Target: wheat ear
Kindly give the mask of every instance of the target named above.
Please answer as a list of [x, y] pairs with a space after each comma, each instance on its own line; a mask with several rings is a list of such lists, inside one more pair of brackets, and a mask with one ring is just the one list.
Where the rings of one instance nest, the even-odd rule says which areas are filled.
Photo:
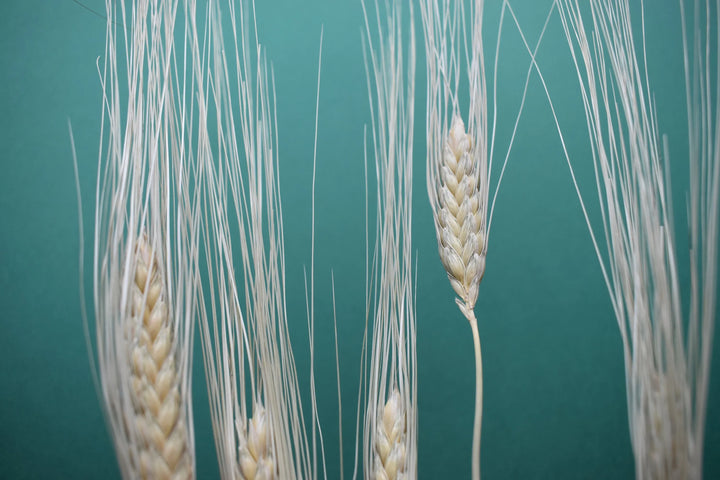
[[485, 260], [483, 222], [484, 211], [482, 197], [479, 187], [479, 170], [474, 158], [472, 139], [466, 132], [461, 116], [455, 115], [443, 149], [442, 160], [439, 166], [439, 180], [435, 185], [438, 209], [436, 224], [440, 257], [454, 291], [460, 298], [457, 303], [465, 315], [469, 316], [477, 300], [479, 285], [485, 272]]
[[[375, 287], [369, 372], [367, 378], [367, 401], [363, 437], [364, 449], [363, 465], [365, 477], [385, 480], [417, 478], [417, 363], [412, 261], [412, 193], [414, 104], [416, 55], [412, 4], [409, 9], [409, 36], [404, 36], [402, 2], [392, 4], [377, 1], [375, 6], [376, 22], [372, 28], [364, 1], [363, 8], [367, 41], [363, 44], [370, 104], [375, 167], [377, 182], [377, 230], [372, 279], [367, 282]], [[368, 286], [368, 316], [370, 316], [371, 294]]]
[[105, 52], [101, 73], [103, 100], [96, 193], [93, 274], [98, 372], [105, 417], [110, 430], [123, 479], [183, 479], [195, 476], [192, 404], [189, 397], [192, 333], [196, 303], [194, 283], [197, 265], [198, 211], [192, 184], [195, 179], [186, 148], [194, 114], [185, 110], [183, 64], [173, 62], [177, 3], [173, 0], [106, 1], [107, 27]]
[[709, 95], [710, 72], [717, 68], [718, 56], [712, 45], [717, 43], [718, 14], [707, 1], [694, 0], [692, 18], [687, 18], [684, 0], [680, 4], [688, 116], [690, 183], [688, 199], [688, 221], [690, 229], [690, 306], [687, 321], [683, 317], [673, 219], [667, 143], [663, 145], [663, 162], [656, 117], [655, 102], [647, 73], [644, 28], [639, 31], [640, 46], [636, 48], [630, 1], [589, 2], [592, 30], [588, 35], [579, 3], [567, 0], [557, 3], [563, 28], [575, 63], [590, 137], [607, 251], [601, 251], [581, 193], [550, 95], [539, 68], [538, 73], [548, 99], [574, 184], [611, 300], [621, 335], [625, 365], [629, 424], [637, 478], [701, 478], [706, 399], [716, 307], [717, 258], [720, 197], [720, 142], [716, 123], [720, 100]]
[[479, 287], [485, 270], [486, 225], [484, 221], [485, 199], [480, 189], [480, 170], [475, 159], [472, 139], [466, 132], [462, 119], [455, 115], [443, 147], [442, 156], [432, 181], [436, 189], [429, 194], [437, 196], [434, 200], [437, 239], [440, 257], [454, 291], [459, 297], [455, 302], [469, 322], [472, 332], [475, 357], [476, 377], [475, 416], [473, 434], [472, 475], [475, 480], [480, 479], [480, 450], [483, 388], [482, 357], [477, 321], [473, 309], [477, 299]]
[[176, 338], [169, 316], [165, 284], [157, 260], [146, 238], [142, 236], [137, 242], [134, 282], [132, 289], [132, 314], [128, 322], [128, 341], [131, 346], [132, 374], [132, 402], [138, 434], [140, 438], [140, 465], [142, 478], [155, 479], [178, 479], [191, 478], [192, 463], [188, 453], [188, 433], [181, 414], [180, 380], [176, 365], [175, 352]]
[[[192, 17], [188, 38], [192, 54], [197, 60], [210, 51], [206, 70], [202, 67], [195, 70], [198, 102], [201, 111], [216, 110], [215, 125], [207, 126], [212, 118], [201, 118], [198, 139], [199, 160], [204, 176], [202, 200], [207, 213], [204, 219], [207, 276], [199, 283], [200, 291], [209, 299], [199, 310], [199, 320], [212, 422], [221, 478], [238, 480], [317, 478], [317, 453], [314, 440], [311, 446], [306, 428], [286, 309], [284, 239], [280, 191], [277, 125], [273, 75], [264, 48], [258, 44], [254, 2], [250, 0], [227, 0], [223, 9], [219, 2], [213, 2], [208, 9], [204, 36], [198, 35], [197, 19]], [[311, 421], [318, 421], [314, 407]]]
[[690, 184], [688, 207], [690, 250], [690, 313], [684, 318], [673, 219], [668, 144], [661, 145], [655, 103], [648, 72], [644, 27], [635, 32], [630, 0], [590, 1], [585, 6], [571, 0], [556, 3], [579, 80], [591, 145], [605, 244], [602, 251], [583, 199], [547, 88], [545, 88], [567, 161], [610, 297], [621, 335], [626, 378], [629, 427], [637, 479], [701, 479], [705, 413], [716, 304], [718, 229], [720, 197], [720, 137], [717, 123], [720, 100], [709, 95], [711, 72], [717, 69], [718, 14], [708, 1], [694, 0], [691, 19], [686, 16], [685, 1], [679, 1], [682, 30], [688, 116]]
[[[446, 0], [425, 0], [420, 3], [427, 55], [428, 99], [426, 127], [427, 147], [427, 189], [434, 217], [440, 257], [453, 289], [458, 296], [456, 303], [469, 322], [472, 331], [476, 366], [476, 387], [472, 455], [472, 479], [480, 479], [480, 442], [482, 415], [482, 358], [476, 318], [473, 309], [477, 300], [479, 287], [485, 268], [485, 254], [487, 249], [489, 181], [492, 164], [492, 151], [488, 152], [487, 103], [482, 32], [483, 1], [472, 2], [468, 10], [471, 25], [465, 26], [466, 14], [461, 2]], [[459, 113], [458, 92], [461, 77], [467, 75], [470, 99], [467, 131]], [[466, 62], [464, 73], [461, 69], [461, 49], [464, 45]]]
[[394, 480], [400, 478], [405, 478], [406, 470], [407, 437], [406, 420], [406, 414], [401, 396], [398, 390], [394, 389], [390, 395], [381, 412], [377, 421], [377, 432], [375, 442], [374, 478], [378, 480]]
[[[490, 202], [490, 180], [493, 169], [494, 138], [497, 110], [497, 83], [498, 62], [504, 17], [506, 10], [516, 19], [509, 2], [502, 2], [493, 69], [492, 112], [492, 130], [488, 128], [488, 99], [483, 38], [483, 0], [473, 1], [465, 8], [465, 2], [450, 0], [422, 0], [420, 4], [426, 48], [427, 84], [427, 107], [426, 128], [427, 150], [427, 189], [435, 221], [439, 254], [453, 289], [458, 296], [456, 303], [469, 322], [473, 337], [476, 371], [476, 389], [472, 455], [472, 479], [480, 479], [480, 443], [482, 416], [482, 353], [474, 309], [478, 296], [479, 285], [484, 276], [487, 252], [494, 207], [522, 112], [534, 61], [534, 52], [530, 50], [519, 26], [518, 31], [531, 56], [521, 100], [503, 164]], [[468, 86], [469, 104], [466, 127], [460, 114], [460, 84]], [[539, 46], [547, 24], [547, 20], [535, 49]]]

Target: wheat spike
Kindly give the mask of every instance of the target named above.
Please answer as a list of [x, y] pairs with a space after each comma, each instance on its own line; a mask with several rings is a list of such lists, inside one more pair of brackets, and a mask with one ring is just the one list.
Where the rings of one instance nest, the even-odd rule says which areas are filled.
[[187, 430], [181, 415], [180, 379], [177, 371], [174, 347], [176, 338], [170, 320], [163, 278], [157, 260], [146, 238], [142, 236], [137, 243], [134, 282], [132, 286], [132, 313], [128, 323], [128, 342], [131, 347], [132, 372], [131, 377], [132, 387], [131, 394], [137, 430], [140, 441], [140, 465], [142, 477], [150, 479], [183, 479], [192, 477], [191, 459], [188, 454]]
[[[474, 309], [478, 296], [479, 286], [485, 271], [485, 260], [494, 202], [509, 155], [510, 146], [496, 185], [492, 203], [490, 203], [490, 178], [492, 170], [494, 137], [494, 114], [492, 136], [488, 135], [488, 101], [483, 40], [483, 19], [484, 1], [471, 2], [467, 9], [463, 3], [450, 0], [424, 0], [420, 2], [426, 48], [427, 86], [427, 107], [426, 128], [427, 150], [427, 188], [435, 222], [439, 254], [453, 289], [457, 295], [456, 303], [471, 326], [475, 355], [476, 386], [471, 471], [473, 480], [480, 480], [480, 447], [482, 416], [482, 360], [480, 341]], [[468, 86], [469, 106], [467, 113], [467, 131], [461, 116], [459, 85]], [[493, 90], [493, 108], [496, 113], [496, 90]], [[499, 51], [501, 27], [498, 33], [496, 55]], [[502, 19], [507, 3], [503, 2]], [[497, 73], [497, 60], [493, 76]]]
[[644, 29], [636, 30], [632, 2], [625, 0], [578, 2], [566, 0], [557, 3], [564, 32], [576, 67], [591, 145], [605, 245], [596, 240], [597, 223], [591, 222], [545, 81], [541, 76], [577, 194], [610, 297], [620, 333], [625, 367], [629, 427], [637, 479], [701, 479], [702, 475], [705, 410], [715, 316], [720, 195], [720, 141], [716, 119], [720, 100], [702, 93], [712, 90], [709, 73], [717, 69], [717, 29], [720, 19], [709, 1], [692, 1], [692, 18], [688, 17], [684, 0], [679, 2], [681, 20], [688, 114], [690, 185], [687, 208], [690, 246], [690, 308], [685, 318], [675, 234], [668, 145], [661, 144], [655, 99], [648, 70]]
[[[324, 458], [321, 433], [319, 454], [316, 447], [316, 430], [310, 435], [307, 430], [289, 331], [285, 297], [285, 264], [280, 185], [274, 78], [264, 47], [257, 43], [260, 35], [257, 30], [253, 0], [227, 0], [210, 3], [204, 26], [198, 29], [197, 18], [192, 17], [188, 40], [193, 57], [201, 66], [206, 51], [210, 52], [206, 67], [195, 69], [198, 105], [201, 111], [216, 111], [217, 115], [205, 117], [199, 126], [198, 157], [204, 175], [202, 200], [207, 213], [203, 220], [207, 276], [198, 283], [203, 296], [209, 300], [199, 307], [199, 325], [215, 441], [221, 478], [229, 480], [318, 478], [317, 463]], [[318, 420], [311, 374], [312, 413], [309, 417], [314, 428]], [[312, 325], [313, 311], [310, 305], [309, 316]], [[312, 371], [312, 330], [310, 326]]]
[[192, 403], [189, 399], [192, 330], [196, 306], [195, 288], [199, 214], [193, 183], [196, 179], [187, 141], [194, 114], [185, 110], [183, 72], [187, 65], [168, 61], [174, 56], [177, 1], [169, 0], [106, 1], [107, 28], [105, 52], [101, 74], [104, 107], [101, 122], [95, 215], [93, 271], [97, 384], [123, 479], [182, 479], [195, 477]]
[[[365, 478], [383, 480], [417, 478], [417, 437], [418, 433], [416, 327], [412, 259], [412, 200], [414, 103], [416, 55], [412, 3], [406, 15], [402, 10], [402, 1], [392, 4], [376, 1], [374, 8], [376, 19], [373, 23], [362, 1], [367, 39], [363, 45], [370, 101], [372, 134], [377, 188], [377, 227], [375, 253], [373, 257], [372, 277], [368, 276], [368, 285], [373, 285], [374, 294], [366, 290], [368, 316], [372, 315], [372, 339], [369, 344], [369, 368], [367, 382], [367, 402], [363, 435], [363, 469]], [[409, 36], [402, 29], [406, 23], [409, 28]]]
[[447, 272], [451, 285], [468, 310], [472, 310], [477, 299], [479, 286], [485, 271], [485, 233], [483, 229], [485, 211], [479, 186], [479, 169], [474, 160], [472, 140], [465, 130], [465, 126], [460, 116], [455, 115], [443, 149], [442, 161], [439, 166], [439, 175], [436, 187], [438, 211], [436, 221], [438, 244], [441, 260]]
[[406, 469], [406, 412], [399, 391], [395, 388], [382, 409], [377, 422], [377, 431], [375, 443], [375, 468], [374, 477], [378, 480], [393, 480], [405, 477]]

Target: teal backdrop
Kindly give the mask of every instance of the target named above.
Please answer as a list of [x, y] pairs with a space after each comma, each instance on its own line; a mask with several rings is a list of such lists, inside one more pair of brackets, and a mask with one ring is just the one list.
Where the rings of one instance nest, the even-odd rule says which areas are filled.
[[[0, 404], [0, 479], [120, 478], [93, 380], [81, 316], [78, 213], [68, 121], [75, 136], [86, 243], [84, 284], [92, 323], [91, 247], [101, 112], [101, 89], [96, 63], [103, 60], [105, 36], [104, 2], [99, 0], [6, 0], [0, 3]], [[534, 73], [494, 213], [486, 270], [476, 309], [483, 348], [485, 386], [481, 468], [486, 479], [628, 479], [634, 476], [628, 429], [620, 336], [545, 95]], [[308, 392], [309, 364], [303, 274], [311, 259], [310, 215], [315, 101], [320, 31], [324, 29], [317, 163], [315, 243], [316, 377], [328, 478], [339, 478], [339, 457], [343, 454], [346, 478], [352, 478], [355, 448], [355, 421], [365, 309], [365, 184], [363, 178], [363, 129], [370, 119], [361, 44], [362, 14], [360, 0], [257, 1], [259, 36], [273, 64], [276, 84], [281, 177], [286, 245], [288, 313], [303, 391]], [[413, 247], [417, 260], [419, 478], [469, 478], [474, 388], [474, 362], [470, 329], [453, 302], [453, 294], [439, 260], [425, 184], [425, 74], [422, 30], [416, 8], [418, 50], [413, 208]], [[688, 289], [684, 196], [687, 189], [687, 144], [679, 12], [676, 0], [657, 0], [646, 12], [648, 68], [657, 104], [659, 128], [669, 139], [683, 290]], [[588, 140], [577, 79], [558, 17], [554, 13], [538, 56], [593, 220], [599, 220]], [[498, 64], [495, 162], [499, 167], [507, 150], [529, 63], [516, 28], [506, 15]], [[200, 351], [195, 348], [193, 385], [198, 479], [218, 478]], [[709, 391], [705, 445], [705, 478], [720, 478], [720, 345], [717, 338]], [[548, 0], [516, 0], [512, 3], [527, 39], [535, 44], [552, 2]], [[333, 339], [331, 271], [334, 275], [341, 372], [343, 452], [339, 447]], [[485, 20], [488, 68], [491, 72], [502, 2], [487, 1]], [[371, 179], [367, 187], [372, 197], [377, 184]]]

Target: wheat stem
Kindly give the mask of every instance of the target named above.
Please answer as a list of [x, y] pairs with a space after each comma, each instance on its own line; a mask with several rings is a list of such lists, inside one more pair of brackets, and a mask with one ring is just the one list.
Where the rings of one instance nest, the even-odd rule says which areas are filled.
[[480, 479], [481, 426], [482, 422], [483, 390], [483, 380], [482, 361], [481, 346], [476, 317], [473, 310], [466, 307], [461, 309], [469, 322], [472, 331], [475, 360], [476, 383], [475, 398], [475, 408], [473, 428], [472, 463], [472, 479]]

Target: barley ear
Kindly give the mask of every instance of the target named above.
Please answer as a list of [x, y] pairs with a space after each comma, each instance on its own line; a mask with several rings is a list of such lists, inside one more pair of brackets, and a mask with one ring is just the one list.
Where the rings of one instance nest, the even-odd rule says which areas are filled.
[[437, 209], [435, 217], [438, 246], [441, 260], [447, 272], [451, 285], [462, 302], [457, 302], [466, 317], [473, 308], [477, 300], [479, 285], [485, 270], [485, 240], [483, 217], [485, 213], [479, 186], [479, 169], [475, 161], [471, 137], [466, 133], [464, 124], [459, 115], [455, 115], [449, 132], [443, 146], [442, 157], [438, 163], [435, 180]]
[[142, 479], [184, 479], [192, 477], [192, 464], [189, 454], [187, 429], [182, 417], [183, 408], [181, 404], [180, 383], [175, 356], [175, 336], [170, 319], [164, 282], [157, 259], [146, 238], [142, 237], [137, 241], [136, 249], [134, 281], [132, 287], [132, 306], [131, 317], [128, 323], [128, 340], [132, 362], [131, 377], [132, 386], [131, 395], [137, 430], [140, 442], [139, 450]]

